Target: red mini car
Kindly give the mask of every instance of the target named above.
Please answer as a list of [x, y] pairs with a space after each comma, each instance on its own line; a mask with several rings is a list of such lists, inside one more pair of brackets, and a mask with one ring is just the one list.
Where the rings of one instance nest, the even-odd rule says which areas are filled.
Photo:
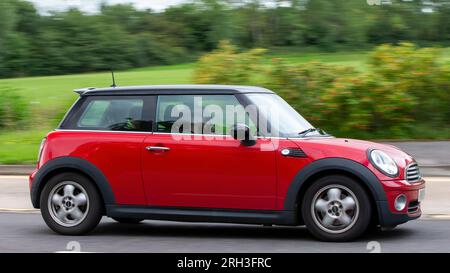
[[425, 182], [421, 177], [417, 163], [410, 155], [393, 146], [358, 140], [335, 138], [310, 124], [281, 98], [272, 91], [260, 87], [205, 85], [184, 85], [180, 86], [149, 86], [75, 89], [80, 96], [56, 130], [49, 133], [42, 142], [37, 168], [30, 176], [31, 200], [35, 208], [40, 208], [44, 220], [51, 229], [62, 234], [75, 235], [84, 234], [95, 228], [104, 215], [122, 223], [137, 223], [146, 219], [200, 222], [220, 222], [271, 225], [305, 226], [316, 238], [329, 241], [345, 241], [354, 239], [361, 235], [371, 226], [393, 227], [421, 216], [420, 204], [424, 197]]

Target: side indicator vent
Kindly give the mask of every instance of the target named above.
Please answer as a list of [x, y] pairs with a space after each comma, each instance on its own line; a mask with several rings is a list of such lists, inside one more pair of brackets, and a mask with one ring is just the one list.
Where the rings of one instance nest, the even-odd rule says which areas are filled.
[[307, 156], [303, 150], [298, 148], [286, 148], [281, 151], [281, 154], [284, 156], [291, 157], [295, 157], [306, 158]]

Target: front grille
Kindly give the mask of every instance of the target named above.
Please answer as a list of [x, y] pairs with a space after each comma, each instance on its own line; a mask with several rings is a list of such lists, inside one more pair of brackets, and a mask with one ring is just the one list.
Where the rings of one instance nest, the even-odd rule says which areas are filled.
[[409, 203], [408, 208], [408, 213], [413, 214], [411, 213], [415, 213], [419, 210], [420, 206], [420, 203], [417, 201], [413, 201]]
[[417, 163], [413, 163], [409, 165], [408, 165], [405, 171], [405, 179], [409, 182], [416, 182], [420, 180], [421, 178], [421, 176], [419, 168]]

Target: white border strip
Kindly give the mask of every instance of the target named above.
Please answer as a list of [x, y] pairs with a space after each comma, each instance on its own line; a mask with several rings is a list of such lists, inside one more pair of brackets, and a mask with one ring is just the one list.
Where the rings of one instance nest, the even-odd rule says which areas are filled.
[[4, 208], [0, 208], [0, 213], [2, 212], [19, 213], [40, 213], [40, 210], [38, 209], [20, 209]]

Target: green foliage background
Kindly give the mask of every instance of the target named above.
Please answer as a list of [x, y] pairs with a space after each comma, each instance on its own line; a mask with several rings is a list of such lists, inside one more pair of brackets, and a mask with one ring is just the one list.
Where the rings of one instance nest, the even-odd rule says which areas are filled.
[[28, 116], [28, 106], [26, 102], [18, 93], [16, 89], [9, 87], [4, 87], [0, 86], [0, 130], [15, 129], [21, 126], [26, 126], [25, 121]]
[[[90, 86], [110, 86], [109, 68], [114, 67], [119, 85], [211, 83], [263, 85], [276, 91], [310, 121], [337, 136], [366, 138], [449, 139], [449, 130], [450, 0], [420, 1], [391, 0], [389, 5], [371, 6], [364, 0], [297, 0], [273, 1], [274, 5], [266, 6], [263, 0], [190, 0], [162, 11], [138, 10], [129, 4], [111, 5], [102, 4], [98, 13], [88, 14], [76, 9], [59, 12], [39, 13], [30, 2], [23, 0], [1, 0], [0, 5], [0, 79], [0, 125], [0, 163], [29, 163], [35, 161], [39, 143], [48, 131], [53, 129], [76, 98], [71, 89]], [[431, 7], [434, 12], [423, 12]], [[415, 45], [402, 42], [409, 41]]]
[[[24, 0], [1, 0], [0, 5], [0, 77], [15, 77], [31, 75], [51, 75], [108, 70], [112, 67], [121, 69], [188, 62], [195, 60], [203, 54], [217, 48], [219, 41], [228, 40], [242, 48], [261, 47], [271, 49], [283, 47], [298, 50], [316, 49], [322, 51], [369, 49], [382, 43], [397, 43], [401, 41], [411, 41], [421, 46], [432, 45], [448, 46], [450, 42], [450, 0], [423, 1], [419, 0], [406, 1], [391, 0], [389, 5], [369, 6], [366, 0], [307, 0], [295, 0], [273, 1], [274, 5], [267, 6], [263, 0], [191, 0], [179, 5], [170, 7], [163, 11], [138, 10], [129, 4], [110, 5], [102, 4], [98, 13], [86, 14], [74, 8], [63, 12], [38, 13], [32, 3]], [[433, 12], [422, 12], [432, 6]]]
[[275, 91], [284, 98], [313, 124], [320, 127], [337, 136], [372, 138], [409, 138], [422, 137], [435, 134], [426, 131], [439, 130], [444, 138], [448, 138], [450, 117], [449, 113], [450, 99], [450, 64], [440, 61], [441, 50], [437, 48], [418, 48], [410, 43], [401, 43], [396, 46], [386, 44], [377, 47], [369, 53], [368, 66], [364, 71], [343, 65], [329, 64], [321, 62], [311, 62], [299, 64], [291, 64], [282, 58], [274, 59], [270, 65], [263, 62], [263, 49], [255, 49], [245, 52], [240, 52], [228, 42], [223, 42], [218, 49], [202, 57], [194, 74], [196, 83], [208, 84], [244, 84], [265, 86]]

